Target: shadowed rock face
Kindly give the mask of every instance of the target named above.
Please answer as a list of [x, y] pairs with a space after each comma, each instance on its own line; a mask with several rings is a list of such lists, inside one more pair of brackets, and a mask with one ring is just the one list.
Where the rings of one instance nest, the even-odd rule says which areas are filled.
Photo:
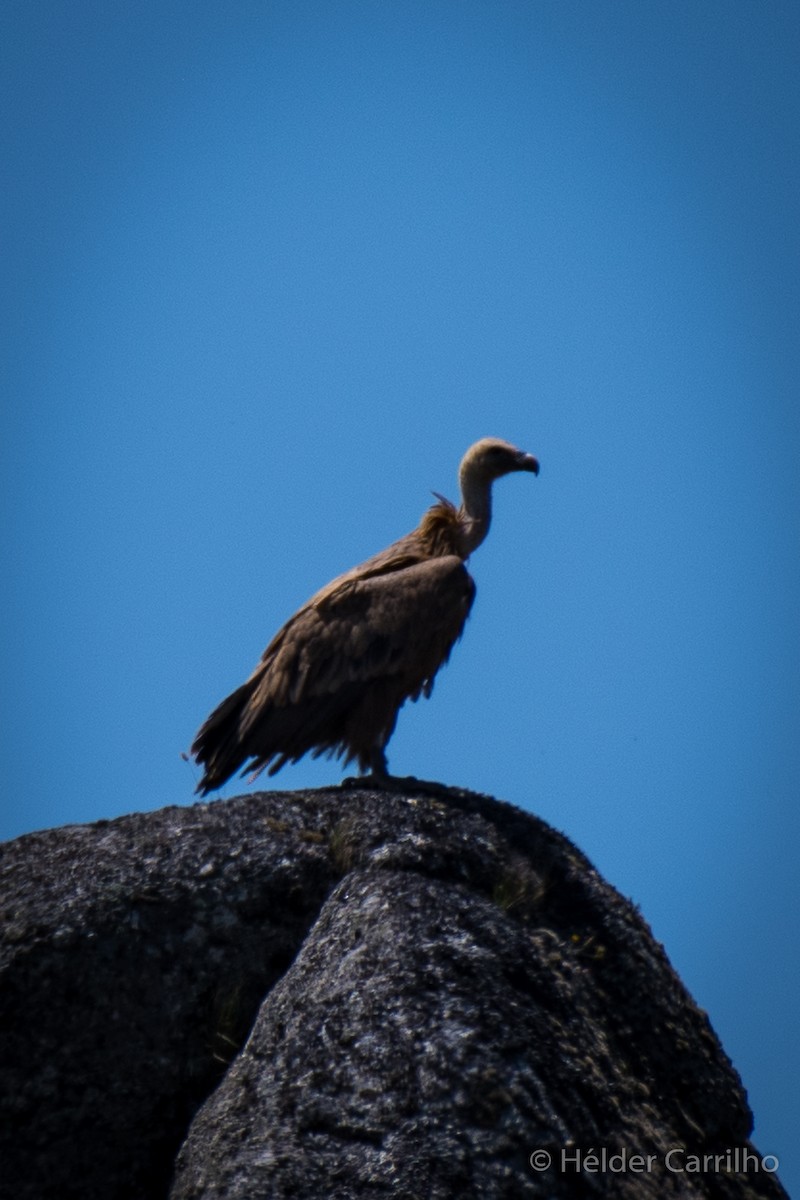
[[[420, 795], [357, 788], [256, 795], [30, 835], [1, 848], [3, 929], [0, 969], [0, 1195], [18, 1200], [159, 1198], [432, 1197], [776, 1197], [785, 1195], [773, 1175], [754, 1169], [749, 1113], [738, 1077], [643, 921], [566, 839], [535, 818], [489, 798], [448, 789]], [[719, 1154], [738, 1148], [747, 1173], [666, 1171], [664, 1156]], [[576, 1151], [654, 1155], [651, 1171], [576, 1171]], [[551, 1153], [552, 1167], [536, 1174], [528, 1163], [537, 1148]]]

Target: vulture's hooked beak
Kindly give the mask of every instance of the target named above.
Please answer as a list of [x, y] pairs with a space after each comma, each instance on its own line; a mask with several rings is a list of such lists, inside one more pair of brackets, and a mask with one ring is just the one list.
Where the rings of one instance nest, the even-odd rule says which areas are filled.
[[530, 454], [524, 452], [520, 452], [517, 461], [517, 469], [519, 470], [531, 472], [538, 476], [539, 470], [539, 463], [536, 457]]

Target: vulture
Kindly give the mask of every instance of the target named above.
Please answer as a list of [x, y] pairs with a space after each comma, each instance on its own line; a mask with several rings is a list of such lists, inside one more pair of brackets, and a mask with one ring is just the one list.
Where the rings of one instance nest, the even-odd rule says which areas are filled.
[[273, 638], [251, 676], [214, 710], [197, 733], [190, 752], [205, 771], [196, 791], [204, 795], [222, 786], [236, 771], [275, 774], [286, 762], [295, 762], [308, 752], [355, 760], [362, 773], [371, 772], [378, 782], [389, 781], [385, 749], [404, 701], [431, 695], [434, 678], [462, 633], [476, 590], [464, 563], [485, 538], [490, 525], [492, 483], [501, 476], [518, 471], [539, 473], [538, 459], [500, 439], [484, 438], [470, 447], [459, 466], [460, 507], [435, 493], [437, 501], [424, 515], [415, 530], [322, 588], [286, 622]]

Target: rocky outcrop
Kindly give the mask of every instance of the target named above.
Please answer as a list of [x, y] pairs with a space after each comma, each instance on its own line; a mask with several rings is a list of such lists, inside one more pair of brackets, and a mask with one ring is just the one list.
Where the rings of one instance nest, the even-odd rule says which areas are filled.
[[351, 787], [292, 793], [266, 793], [33, 834], [2, 847], [2, 956], [0, 960], [0, 1195], [18, 1200], [87, 1200], [417, 1197], [777, 1197], [786, 1195], [748, 1142], [752, 1122], [742, 1087], [703, 1013], [697, 1009], [639, 915], [565, 838], [535, 818], [489, 798], [444, 788], [418, 792], [410, 782], [404, 795]]

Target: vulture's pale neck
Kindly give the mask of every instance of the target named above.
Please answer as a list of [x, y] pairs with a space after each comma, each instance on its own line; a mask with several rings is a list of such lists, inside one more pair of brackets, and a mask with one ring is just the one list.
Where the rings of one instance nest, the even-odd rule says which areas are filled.
[[491, 523], [491, 493], [492, 481], [468, 462], [462, 465], [460, 472], [460, 484], [462, 496], [462, 503], [459, 515], [464, 558], [468, 557], [486, 537]]

